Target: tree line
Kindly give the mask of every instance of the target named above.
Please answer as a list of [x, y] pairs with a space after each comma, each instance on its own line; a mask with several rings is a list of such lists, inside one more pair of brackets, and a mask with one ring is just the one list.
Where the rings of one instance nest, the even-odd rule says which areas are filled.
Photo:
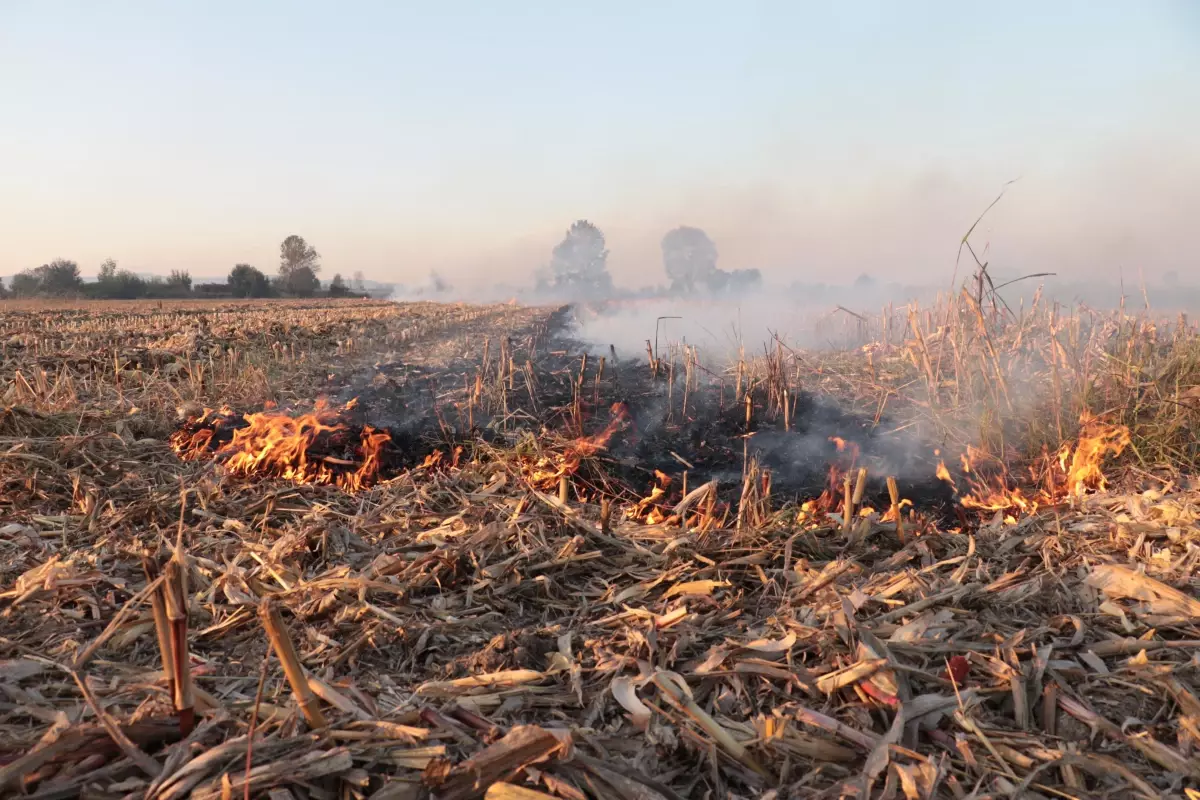
[[188, 270], [174, 270], [165, 278], [157, 276], [145, 278], [120, 267], [110, 258], [100, 266], [95, 282], [84, 281], [77, 262], [61, 259], [18, 273], [6, 288], [0, 280], [0, 297], [83, 297], [101, 299], [175, 298], [197, 296], [229, 296], [245, 298], [330, 296], [341, 298], [365, 293], [361, 272], [356, 272], [351, 286], [337, 273], [323, 289], [317, 276], [321, 269], [319, 253], [302, 236], [290, 235], [281, 243], [279, 268], [272, 278], [251, 264], [235, 264], [224, 283], [194, 284]]
[[[281, 244], [278, 271], [272, 278], [251, 264], [235, 264], [224, 283], [195, 284], [186, 270], [173, 270], [169, 276], [144, 278], [128, 270], [120, 269], [111, 258], [101, 265], [96, 282], [84, 282], [76, 262], [61, 259], [19, 273], [7, 288], [0, 282], [0, 296], [33, 297], [90, 297], [100, 299], [166, 298], [196, 296], [254, 298], [277, 297], [351, 296], [365, 294], [361, 273], [355, 273], [352, 286], [336, 273], [324, 288], [317, 276], [321, 270], [320, 253], [301, 236], [290, 234]], [[738, 293], [761, 286], [761, 275], [757, 269], [723, 270], [717, 266], [718, 252], [714, 241], [700, 228], [681, 226], [666, 233], [661, 241], [662, 261], [671, 294], [681, 295]], [[588, 220], [577, 220], [553, 249], [548, 265], [537, 272], [536, 290], [581, 298], [609, 297], [616, 291], [606, 262], [609, 254], [603, 232]]]
[[[758, 287], [762, 284], [761, 273], [756, 269], [725, 271], [717, 267], [718, 253], [716, 245], [702, 229], [682, 225], [666, 233], [661, 242], [662, 260], [671, 293], [678, 295], [734, 293]], [[613, 293], [613, 282], [607, 266], [608, 252], [604, 234], [596, 225], [586, 220], [578, 220], [569, 229], [562, 240], [552, 251], [550, 262], [539, 274], [538, 290], [559, 292], [577, 296], [605, 296]]]

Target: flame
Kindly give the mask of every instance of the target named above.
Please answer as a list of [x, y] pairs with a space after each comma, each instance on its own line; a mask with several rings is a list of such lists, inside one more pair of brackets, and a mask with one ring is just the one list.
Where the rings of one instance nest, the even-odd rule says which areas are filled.
[[[1066, 468], [1066, 490], [1077, 497], [1083, 494], [1090, 488], [1102, 492], [1108, 486], [1100, 467], [1107, 455], [1120, 455], [1131, 443], [1129, 430], [1126, 426], [1106, 424], [1086, 413], [1081, 420], [1082, 430], [1076, 447], [1070, 458], [1070, 465]], [[1060, 464], [1065, 466], [1065, 458], [1060, 458]]]
[[[1015, 521], [1015, 515], [1035, 513], [1039, 508], [1057, 504], [1070, 497], [1079, 497], [1090, 491], [1104, 491], [1108, 485], [1102, 470], [1103, 463], [1108, 456], [1119, 456], [1131, 443], [1129, 429], [1123, 425], [1106, 423], [1086, 413], [1080, 419], [1080, 433], [1074, 443], [1067, 442], [1053, 455], [1044, 455], [1032, 465], [1030, 472], [1033, 482], [1042, 484], [1038, 490], [1026, 490], [1018, 486], [1010, 486], [1009, 476], [1003, 464], [985, 452], [970, 446], [962, 457], [963, 470], [971, 490], [959, 499], [964, 507], [993, 512], [1007, 512], [1006, 519]], [[939, 462], [937, 476], [955, 486], [943, 462]]]
[[848, 454], [849, 458], [849, 465], [852, 466], [857, 460], [860, 454], [860, 449], [857, 443], [848, 441], [839, 436], [830, 436], [829, 441], [834, 444], [838, 453], [843, 454]]
[[[344, 423], [344, 414], [355, 407], [355, 400], [340, 409], [331, 409], [319, 401], [313, 412], [294, 416], [272, 410], [242, 416], [245, 426], [233, 428], [231, 438], [221, 443], [219, 434], [236, 419], [227, 409], [217, 415], [210, 411], [172, 435], [170, 445], [185, 461], [209, 456], [223, 463], [228, 472], [235, 475], [274, 477], [302, 484], [334, 484], [347, 491], [356, 491], [370, 486], [378, 479], [382, 466], [382, 454], [392, 435], [365, 425], [356, 433]], [[353, 455], [353, 458], [318, 454], [331, 448]]]
[[428, 471], [440, 470], [446, 467], [454, 470], [458, 467], [463, 450], [463, 446], [457, 446], [454, 450], [451, 459], [447, 465], [444, 451], [440, 449], [436, 449], [425, 457], [420, 466], [421, 469]]
[[958, 489], [943, 460], [939, 460], [936, 471], [936, 477], [948, 483], [956, 490]]
[[627, 419], [626, 413], [623, 406], [606, 427], [600, 432], [590, 437], [585, 437], [575, 440], [570, 449], [579, 458], [589, 457], [606, 448], [613, 436], [624, 427]]
[[543, 456], [526, 469], [526, 475], [532, 485], [540, 490], [549, 490], [556, 486], [561, 477], [572, 475], [579, 469], [584, 459], [595, 455], [606, 448], [614, 435], [631, 423], [628, 407], [623, 403], [614, 403], [611, 409], [613, 418], [605, 428], [595, 435], [579, 438], [573, 441], [559, 454]]
[[975, 483], [970, 494], [961, 498], [962, 505], [967, 508], [993, 512], [998, 511], [1017, 512], [1023, 514], [1033, 514], [1041, 507], [1054, 502], [1053, 498], [1043, 493], [1036, 495], [1028, 495], [1018, 487], [1010, 489], [1004, 486], [992, 487], [982, 483]]

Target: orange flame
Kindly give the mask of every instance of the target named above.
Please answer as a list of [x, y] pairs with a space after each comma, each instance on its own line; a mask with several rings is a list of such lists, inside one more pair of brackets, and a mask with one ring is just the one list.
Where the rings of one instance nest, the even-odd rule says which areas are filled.
[[[1122, 425], [1105, 423], [1086, 413], [1080, 418], [1081, 430], [1076, 442], [1066, 444], [1053, 456], [1044, 456], [1030, 469], [1034, 479], [1043, 474], [1042, 488], [1035, 491], [1026, 491], [1019, 487], [1010, 487], [1007, 474], [997, 459], [974, 447], [969, 447], [962, 459], [970, 490], [960, 501], [964, 507], [990, 511], [1031, 514], [1043, 507], [1056, 504], [1071, 496], [1081, 496], [1089, 491], [1104, 491], [1108, 486], [1101, 467], [1107, 457], [1120, 455], [1131, 443], [1129, 429]], [[997, 471], [988, 479], [979, 468], [984, 463], [997, 465]], [[938, 477], [954, 485], [943, 464], [939, 462]]]
[[579, 438], [570, 443], [561, 454], [542, 457], [526, 472], [530, 483], [538, 489], [548, 490], [554, 487], [562, 476], [575, 474], [584, 459], [595, 455], [607, 447], [613, 436], [631, 423], [627, 406], [622, 403], [614, 403], [611, 409], [613, 417], [609, 424], [600, 432], [592, 436]]
[[357, 491], [374, 483], [379, 478], [383, 448], [392, 439], [389, 433], [364, 425], [353, 448], [354, 459], [316, 455], [311, 450], [320, 437], [330, 438], [350, 431], [342, 421], [344, 413], [355, 406], [353, 400], [342, 409], [332, 410], [319, 403], [313, 412], [292, 417], [284, 413], [264, 412], [247, 414], [243, 418], [247, 425], [233, 430], [230, 440], [210, 450], [210, 445], [223, 420], [207, 412], [198, 422], [204, 426], [193, 432], [186, 427], [172, 435], [170, 442], [173, 449], [185, 460], [194, 460], [210, 455], [223, 463], [227, 471], [234, 475], [275, 477], [301, 484], [334, 484], [347, 491]]
[[606, 447], [614, 435], [625, 426], [627, 418], [625, 410], [622, 406], [605, 429], [595, 435], [578, 439], [573, 443], [570, 449], [581, 458], [593, 455]]
[[936, 477], [950, 484], [953, 488], [957, 489], [956, 485], [943, 460], [939, 460], [936, 471]]
[[855, 442], [849, 442], [841, 437], [835, 436], [830, 436], [829, 441], [834, 444], [838, 453], [847, 454], [849, 455], [850, 464], [855, 463], [860, 455], [860, 448]]
[[1085, 413], [1081, 420], [1082, 430], [1076, 447], [1070, 458], [1070, 465], [1066, 468], [1066, 491], [1077, 496], [1082, 495], [1089, 488], [1102, 491], [1108, 487], [1100, 467], [1107, 454], [1120, 455], [1131, 443], [1129, 430], [1125, 426], [1105, 424]]

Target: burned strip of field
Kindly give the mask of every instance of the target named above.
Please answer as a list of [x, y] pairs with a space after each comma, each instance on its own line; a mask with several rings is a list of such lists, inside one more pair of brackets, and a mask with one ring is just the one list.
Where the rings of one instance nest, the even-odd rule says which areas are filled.
[[676, 379], [675, 371], [644, 361], [588, 356], [593, 349], [569, 337], [563, 310], [504, 328], [473, 320], [412, 339], [392, 353], [364, 367], [331, 375], [330, 392], [339, 403], [313, 411], [300, 408], [207, 414], [187, 421], [171, 440], [187, 459], [213, 455], [235, 475], [280, 478], [360, 489], [422, 464], [436, 452], [452, 453], [461, 446], [511, 447], [524, 436], [552, 435], [568, 449], [572, 440], [604, 440], [569, 470], [582, 489], [613, 493], [615, 502], [637, 502], [666, 480], [672, 485], [663, 502], [682, 499], [690, 488], [715, 480], [719, 497], [736, 508], [748, 475], [762, 473], [768, 483], [768, 504], [791, 504], [836, 493], [842, 476], [867, 468], [863, 505], [888, 505], [887, 477], [897, 477], [902, 494], [927, 511], [944, 516], [950, 512], [954, 492], [935, 476], [932, 444], [880, 434], [886, 425], [842, 407], [836, 398], [800, 391], [790, 398], [785, 420], [772, 411], [768, 392], [762, 387], [728, 385], [711, 372], [698, 381]]

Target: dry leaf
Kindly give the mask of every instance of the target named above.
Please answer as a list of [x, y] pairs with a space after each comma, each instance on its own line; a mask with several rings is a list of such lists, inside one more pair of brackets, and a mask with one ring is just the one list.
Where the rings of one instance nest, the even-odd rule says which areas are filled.
[[438, 681], [428, 682], [417, 687], [416, 694], [426, 696], [453, 696], [461, 694], [468, 694], [479, 689], [491, 689], [517, 686], [538, 681], [547, 676], [542, 672], [531, 670], [509, 670], [446, 681]]
[[704, 580], [700, 580], [676, 584], [666, 591], [664, 595], [664, 599], [668, 599], [675, 596], [682, 595], [697, 595], [704, 596], [711, 595], [713, 591], [717, 588], [725, 587], [731, 584], [726, 581]]
[[858, 662], [850, 666], [821, 676], [817, 678], [817, 688], [826, 694], [831, 694], [840, 689], [858, 682], [869, 677], [887, 664], [886, 659], [872, 659]]
[[640, 730], [646, 730], [652, 715], [651, 709], [644, 704], [637, 695], [637, 686], [634, 679], [624, 676], [613, 679], [610, 689], [615, 699], [629, 713], [632, 723]]
[[695, 674], [707, 674], [712, 672], [718, 670], [729, 655], [730, 651], [722, 645], [713, 645], [708, 652], [704, 662], [703, 662], [694, 669]]
[[485, 800], [554, 800], [553, 796], [545, 793], [508, 783], [498, 782], [489, 787], [485, 795]]
[[866, 759], [862, 772], [867, 779], [869, 785], [887, 768], [889, 761], [890, 746], [899, 742], [903, 733], [904, 725], [904, 710], [902, 706], [897, 712], [887, 734], [880, 739]]
[[1086, 585], [1104, 592], [1107, 596], [1139, 600], [1144, 604], [1140, 613], [1171, 615], [1200, 618], [1200, 601], [1140, 572], [1119, 565], [1100, 565], [1093, 568], [1086, 581]]
[[798, 638], [794, 633], [790, 633], [781, 639], [776, 640], [760, 639], [741, 645], [743, 649], [751, 650], [759, 653], [776, 654], [789, 652], [794, 646]]
[[47, 668], [44, 664], [30, 659], [17, 658], [19, 659], [4, 660], [0, 661], [0, 679], [16, 682], [42, 674]]

